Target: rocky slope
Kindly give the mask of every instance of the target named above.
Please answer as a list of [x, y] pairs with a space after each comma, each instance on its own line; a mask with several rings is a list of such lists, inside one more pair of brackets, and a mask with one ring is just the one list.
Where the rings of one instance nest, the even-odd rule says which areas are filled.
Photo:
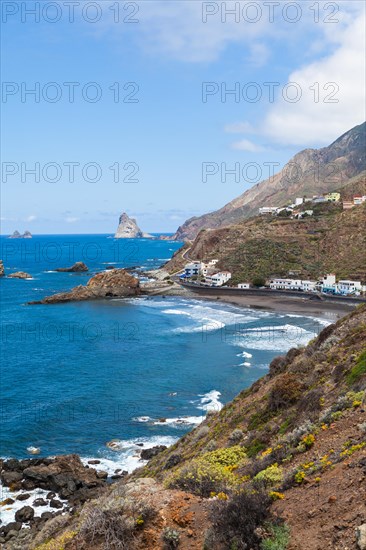
[[125, 549], [154, 550], [172, 548], [187, 550], [320, 550], [365, 550], [366, 546], [366, 306], [365, 304], [333, 325], [327, 327], [306, 348], [293, 348], [284, 356], [273, 359], [268, 374], [243, 391], [219, 412], [212, 412], [201, 425], [183, 437], [173, 446], [159, 453], [144, 467], [110, 487], [104, 487], [102, 495], [82, 505], [76, 505], [65, 514], [46, 523], [28, 521], [31, 527], [7, 534], [6, 548], [48, 550], [52, 549], [79, 550]]
[[142, 232], [138, 226], [136, 220], [129, 217], [126, 213], [122, 213], [119, 219], [119, 224], [116, 232], [114, 238], [151, 238], [151, 236], [147, 233]]
[[140, 289], [139, 280], [131, 275], [123, 269], [113, 269], [105, 272], [98, 273], [89, 280], [86, 286], [80, 285], [74, 288], [70, 291], [49, 296], [39, 301], [30, 302], [31, 305], [40, 304], [50, 304], [62, 302], [92, 300], [103, 298], [133, 296], [140, 295]]
[[[228, 227], [201, 231], [191, 246], [185, 248], [191, 259], [206, 259], [217, 258], [221, 261], [217, 266], [229, 270], [234, 274], [231, 283], [250, 282], [257, 278], [266, 278], [274, 276], [287, 276], [292, 270], [303, 279], [316, 279], [324, 273], [335, 273], [338, 278], [359, 278], [366, 281], [366, 204], [344, 211], [335, 203], [315, 206], [314, 216], [298, 220], [278, 217], [255, 217]], [[173, 273], [183, 267], [187, 260], [179, 251], [163, 268]]]
[[283, 169], [273, 177], [260, 182], [232, 201], [217, 211], [187, 220], [177, 231], [175, 235], [176, 240], [194, 239], [201, 229], [217, 228], [233, 224], [257, 214], [259, 206], [279, 206], [294, 201], [295, 197], [309, 196], [331, 191], [346, 184], [349, 179], [356, 176], [366, 169], [366, 122], [347, 132], [327, 147], [318, 150], [312, 149], [306, 149], [295, 155]]

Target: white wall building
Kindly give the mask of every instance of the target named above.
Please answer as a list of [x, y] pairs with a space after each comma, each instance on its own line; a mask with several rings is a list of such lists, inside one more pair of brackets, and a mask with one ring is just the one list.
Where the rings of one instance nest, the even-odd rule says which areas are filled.
[[340, 280], [338, 284], [338, 289], [341, 294], [346, 294], [344, 295], [352, 294], [356, 294], [361, 292], [362, 291], [362, 287], [361, 282], [357, 281], [347, 280]]
[[250, 283], [239, 283], [237, 286], [237, 288], [242, 289], [250, 289]]
[[295, 199], [295, 206], [297, 206], [303, 204], [304, 200], [302, 197], [299, 197]]
[[316, 281], [307, 280], [303, 280], [301, 281], [302, 289], [305, 292], [312, 292], [316, 291]]
[[282, 279], [278, 278], [280, 279], [273, 279], [270, 281], [270, 285], [269, 285], [271, 289], [280, 290], [302, 290], [301, 281], [302, 280], [290, 279]]
[[275, 214], [277, 211], [278, 207], [263, 207], [259, 208], [259, 214], [262, 215], [271, 214]]
[[198, 276], [202, 274], [202, 270], [205, 269], [205, 265], [198, 261], [194, 261], [196, 262], [192, 262], [185, 265], [184, 270], [186, 277], [189, 277]]
[[207, 274], [205, 281], [208, 284], [212, 286], [221, 286], [228, 282], [231, 278], [231, 273], [228, 271], [223, 271], [208, 275]]

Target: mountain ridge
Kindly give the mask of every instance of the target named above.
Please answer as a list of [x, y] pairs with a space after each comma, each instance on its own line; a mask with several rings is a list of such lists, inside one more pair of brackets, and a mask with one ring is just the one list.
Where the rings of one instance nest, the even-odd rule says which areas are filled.
[[[191, 240], [195, 238], [201, 229], [212, 229], [231, 225], [240, 220], [246, 219], [256, 214], [260, 206], [281, 206], [288, 201], [292, 202], [296, 196], [313, 195], [329, 192], [346, 185], [348, 181], [366, 169], [366, 121], [343, 134], [328, 146], [320, 149], [307, 148], [294, 155], [281, 171], [271, 177], [256, 184], [218, 210], [196, 217], [191, 218], [178, 228], [174, 236], [175, 240]], [[297, 169], [297, 174], [293, 174], [293, 169]]]

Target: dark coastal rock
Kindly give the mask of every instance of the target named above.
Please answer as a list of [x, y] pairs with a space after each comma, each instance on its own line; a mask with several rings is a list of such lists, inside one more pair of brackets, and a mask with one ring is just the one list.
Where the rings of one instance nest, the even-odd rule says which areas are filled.
[[49, 504], [50, 506], [50, 507], [54, 508], [59, 509], [63, 508], [63, 505], [61, 501], [56, 499], [52, 499]]
[[97, 470], [97, 475], [98, 479], [107, 479], [108, 475], [108, 472], [100, 470], [98, 472]]
[[167, 446], [163, 445], [159, 445], [148, 449], [144, 449], [141, 451], [141, 455], [140, 455], [142, 460], [149, 460], [166, 449], [167, 449]]
[[56, 294], [45, 298], [41, 301], [29, 302], [29, 304], [50, 304], [62, 302], [78, 301], [89, 300], [112, 297], [118, 297], [135, 296], [140, 294], [140, 289], [139, 280], [128, 273], [123, 269], [114, 269], [110, 271], [98, 273], [89, 280], [86, 286], [81, 285], [74, 288], [68, 292]]
[[54, 514], [52, 512], [48, 511], [41, 513], [41, 519], [46, 520], [52, 519], [54, 516]]
[[77, 262], [72, 266], [68, 268], [58, 268], [54, 271], [61, 272], [84, 272], [88, 271], [88, 269], [87, 265], [83, 262], [79, 261], [81, 262]]
[[0, 260], [0, 277], [3, 277], [5, 275], [5, 271], [4, 267], [3, 262], [4, 261]]
[[37, 486], [36, 482], [30, 479], [24, 479], [21, 484], [22, 488], [26, 490], [27, 491], [33, 490], [38, 487]]
[[88, 463], [89, 464], [91, 465], [95, 465], [100, 464], [100, 460], [96, 459], [91, 459], [93, 460], [89, 460]]
[[41, 498], [38, 498], [33, 501], [33, 506], [37, 507], [39, 506], [43, 506], [47, 505], [47, 501], [45, 499]]
[[15, 513], [15, 520], [18, 522], [27, 522], [31, 521], [34, 517], [34, 511], [32, 507], [28, 506], [24, 506]]
[[18, 482], [22, 480], [23, 476], [21, 472], [13, 471], [3, 471], [1, 474], [1, 479], [4, 484], [4, 485], [8, 486], [14, 483]]
[[29, 274], [25, 272], [20, 271], [8, 275], [8, 278], [14, 278], [25, 279], [29, 279], [33, 277]]
[[28, 493], [22, 493], [15, 498], [20, 501], [24, 501], [29, 499], [31, 495]]
[[10, 505], [14, 503], [15, 501], [11, 498], [9, 497], [0, 502], [0, 505], [4, 506], [5, 505]]
[[11, 522], [6, 525], [2, 526], [1, 526], [0, 530], [1, 534], [6, 536], [10, 531], [18, 531], [21, 529], [22, 525], [23, 524], [19, 521], [14, 521], [16, 522]]

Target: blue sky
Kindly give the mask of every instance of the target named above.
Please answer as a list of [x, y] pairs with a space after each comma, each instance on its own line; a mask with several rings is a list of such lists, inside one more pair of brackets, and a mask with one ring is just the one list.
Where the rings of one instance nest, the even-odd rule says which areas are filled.
[[[135, 217], [144, 231], [173, 231], [188, 218], [220, 207], [268, 175], [268, 162], [280, 167], [302, 148], [326, 146], [341, 134], [364, 120], [364, 3], [356, 1], [338, 2], [216, 2], [148, 0], [130, 3], [105, 0], [100, 2], [75, 1], [73, 22], [66, 2], [3, 2], [2, 25], [2, 206], [1, 217], [2, 233], [28, 229], [34, 233], [113, 233], [122, 210]], [[202, 179], [203, 162], [218, 167], [217, 173]], [[240, 166], [240, 180], [222, 172], [221, 166], [232, 169]], [[36, 87], [40, 89], [39, 102], [25, 91]], [[68, 82], [74, 82], [74, 102], [70, 103]], [[39, 20], [23, 9], [36, 9], [40, 5]], [[117, 5], [120, 9], [119, 22], [110, 8]], [[236, 6], [240, 8], [234, 17], [224, 12]], [[37, 164], [40, 177], [26, 172]], [[274, 97], [269, 98], [269, 84], [276, 83]], [[133, 10], [135, 23], [124, 21]], [[236, 88], [240, 95], [220, 93]], [[120, 101], [114, 101], [117, 85], [120, 91]], [[98, 101], [92, 102], [94, 93], [102, 93]], [[75, 163], [73, 182], [69, 163]], [[211, 91], [203, 102], [202, 90]], [[301, 90], [301, 100], [291, 100]], [[48, 11], [42, 12], [44, 4], [50, 4]], [[116, 162], [120, 168], [117, 179]]]

